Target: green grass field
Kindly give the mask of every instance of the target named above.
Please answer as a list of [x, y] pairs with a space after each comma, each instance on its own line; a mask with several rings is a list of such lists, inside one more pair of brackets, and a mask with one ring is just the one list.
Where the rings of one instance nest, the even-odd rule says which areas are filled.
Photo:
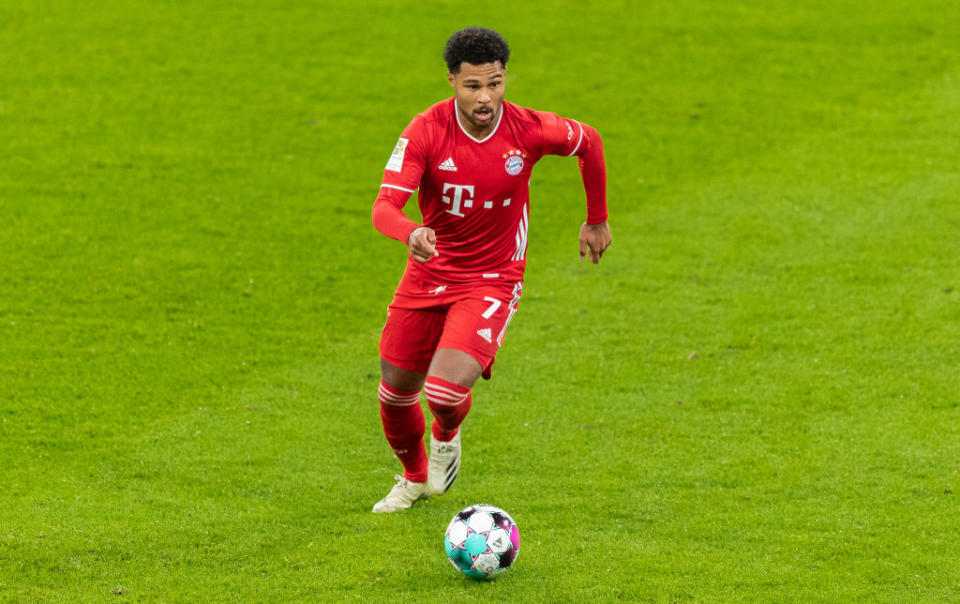
[[[785, 601], [939, 602], [960, 600], [960, 169], [960, 6], [954, 0], [553, 2], [544, 10], [526, 3], [382, 2], [86, 2], [6, 0], [0, 11], [0, 601], [106, 602], [323, 601], [415, 602]], [[464, 431], [465, 467], [453, 491], [400, 515], [370, 514], [400, 469], [382, 436], [377, 403], [377, 340], [406, 249], [374, 231], [369, 215], [387, 156], [410, 117], [450, 93], [440, 52], [450, 32], [472, 23], [497, 28], [511, 44], [507, 99], [591, 123], [605, 138], [613, 245], [598, 267], [578, 261], [576, 239], [585, 204], [575, 161], [549, 157], [535, 171], [526, 291], [490, 382], [478, 384]], [[444, 559], [442, 532], [455, 511], [477, 501], [500, 505], [517, 519], [524, 537], [516, 566], [494, 582], [476, 583], [458, 575]]]

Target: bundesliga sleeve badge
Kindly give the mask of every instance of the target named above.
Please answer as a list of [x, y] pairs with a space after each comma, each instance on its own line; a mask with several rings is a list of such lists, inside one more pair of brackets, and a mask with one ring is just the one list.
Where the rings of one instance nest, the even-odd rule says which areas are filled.
[[502, 155], [506, 159], [504, 166], [505, 170], [509, 175], [514, 176], [520, 174], [524, 167], [524, 159], [527, 155], [519, 150], [510, 150], [509, 153]]
[[391, 155], [385, 169], [398, 172], [402, 172], [402, 168], [406, 147], [409, 141], [405, 138], [400, 138]]

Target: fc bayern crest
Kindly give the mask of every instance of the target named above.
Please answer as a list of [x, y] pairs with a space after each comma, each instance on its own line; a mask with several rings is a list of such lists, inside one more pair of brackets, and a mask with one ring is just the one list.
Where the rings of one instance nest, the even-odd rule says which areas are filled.
[[520, 174], [524, 167], [524, 158], [526, 154], [521, 151], [516, 151], [512, 150], [507, 154], [505, 156], [506, 160], [504, 166], [506, 172], [510, 175], [514, 176]]

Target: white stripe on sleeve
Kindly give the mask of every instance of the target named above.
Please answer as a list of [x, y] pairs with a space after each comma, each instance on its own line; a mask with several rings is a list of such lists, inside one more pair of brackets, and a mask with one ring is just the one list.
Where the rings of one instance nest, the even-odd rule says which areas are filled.
[[386, 184], [381, 184], [380, 188], [389, 188], [399, 190], [406, 192], [413, 193], [415, 192], [415, 189], [409, 189], [402, 187], [394, 185]]
[[583, 135], [583, 128], [581, 124], [575, 120], [570, 120], [577, 123], [580, 132], [577, 144], [572, 152], [567, 157], [574, 155], [579, 148], [582, 141]]

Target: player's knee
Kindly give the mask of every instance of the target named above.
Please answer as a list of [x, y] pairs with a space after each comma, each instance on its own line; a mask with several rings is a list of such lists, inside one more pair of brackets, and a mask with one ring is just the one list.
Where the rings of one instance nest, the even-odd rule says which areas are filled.
[[471, 354], [459, 349], [451, 347], [441, 347], [435, 353], [430, 366], [429, 374], [435, 377], [442, 376], [443, 379], [460, 387], [464, 385], [468, 388], [472, 386], [480, 376], [482, 372], [482, 365]]
[[438, 440], [447, 441], [454, 437], [458, 431], [459, 427], [468, 413], [472, 403], [472, 398], [468, 387], [433, 376], [427, 376], [424, 389], [430, 410], [435, 419], [432, 426], [432, 433]]
[[426, 378], [424, 389], [429, 407], [436, 417], [457, 413], [459, 408], [470, 402], [470, 388], [432, 375]]
[[418, 372], [400, 368], [381, 357], [381, 376], [382, 382], [397, 390], [406, 392], [419, 391], [423, 385], [425, 374]]

